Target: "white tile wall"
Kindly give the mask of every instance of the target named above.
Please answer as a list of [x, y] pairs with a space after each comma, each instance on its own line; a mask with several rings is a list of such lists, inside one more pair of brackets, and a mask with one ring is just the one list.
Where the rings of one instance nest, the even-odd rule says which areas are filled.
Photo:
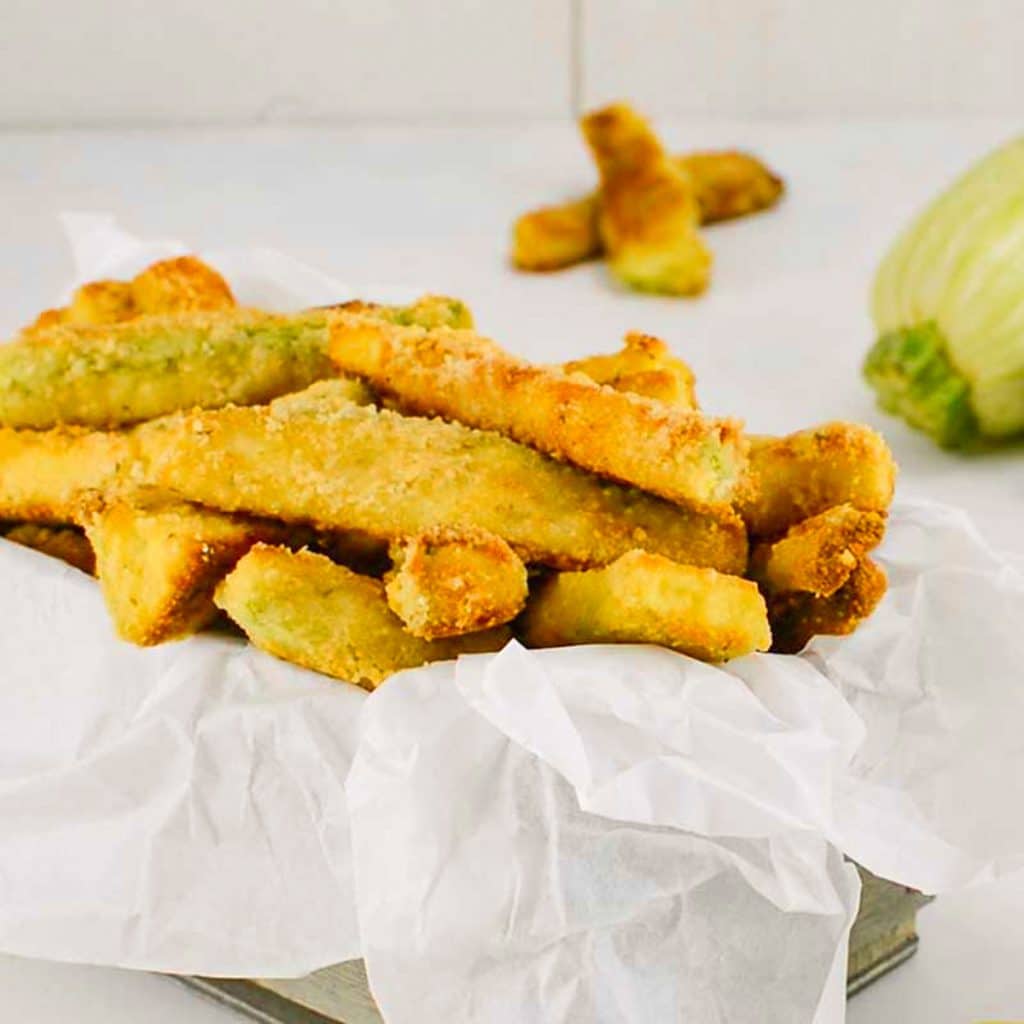
[[0, 124], [112, 123], [278, 119], [318, 117], [563, 115], [570, 107], [570, 81], [565, 60], [570, 50], [570, 0], [522, 0], [494, 3], [467, 0], [0, 0]]
[[423, 118], [564, 116], [581, 107], [624, 95], [654, 115], [734, 116], [1024, 114], [1024, 0], [349, 0], [0, 0], [0, 125], [111, 124], [387, 116]]
[[582, 100], [589, 105], [626, 95], [652, 114], [812, 116], [825, 114], [880, 115], [1024, 114], [1024, 4], [1019, 0], [629, 0], [584, 0]]

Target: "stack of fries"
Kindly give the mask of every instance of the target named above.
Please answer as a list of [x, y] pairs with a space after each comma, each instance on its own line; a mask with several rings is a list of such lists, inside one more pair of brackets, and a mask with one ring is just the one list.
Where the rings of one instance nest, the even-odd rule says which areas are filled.
[[[783, 438], [745, 437], [738, 421], [704, 416], [697, 407], [693, 373], [656, 338], [631, 333], [622, 351], [557, 366], [529, 365], [474, 332], [468, 308], [457, 300], [430, 295], [405, 308], [356, 303], [286, 315], [238, 308], [217, 272], [191, 257], [154, 265], [132, 283], [100, 282], [81, 288], [68, 308], [50, 311], [0, 352], [0, 513], [6, 537], [96, 573], [118, 635], [138, 645], [158, 644], [230, 622], [272, 655], [372, 688], [395, 671], [468, 652], [496, 650], [514, 635], [533, 647], [604, 642], [658, 643], [701, 659], [720, 661], [763, 650], [798, 651], [814, 633], [846, 634], [875, 607], [886, 580], [868, 554], [882, 537], [896, 470], [882, 438], [865, 427], [838, 422]], [[160, 281], [162, 287], [139, 290], [138, 281]]]
[[616, 103], [586, 115], [580, 125], [599, 173], [600, 186], [588, 196], [525, 213], [514, 224], [511, 258], [517, 268], [527, 271], [552, 271], [603, 255], [616, 278], [632, 289], [671, 295], [698, 295], [708, 287], [713, 259], [697, 228], [768, 209], [779, 201], [785, 188], [781, 179], [754, 157], [738, 151], [697, 152], [670, 158], [647, 121], [626, 103]]

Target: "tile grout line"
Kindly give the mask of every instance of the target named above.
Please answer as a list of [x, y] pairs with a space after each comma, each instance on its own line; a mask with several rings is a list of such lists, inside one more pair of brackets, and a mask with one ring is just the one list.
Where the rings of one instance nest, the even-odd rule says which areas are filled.
[[584, 0], [569, 0], [570, 34], [569, 72], [570, 76], [570, 101], [572, 115], [577, 118], [582, 114], [583, 97], [584, 57], [583, 53], [584, 43], [583, 33], [584, 17]]

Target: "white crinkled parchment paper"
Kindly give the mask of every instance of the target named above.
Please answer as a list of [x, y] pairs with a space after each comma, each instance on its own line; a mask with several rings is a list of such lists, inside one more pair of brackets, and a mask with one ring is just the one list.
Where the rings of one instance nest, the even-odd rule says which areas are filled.
[[[1024, 714], [1024, 575], [986, 547], [961, 512], [923, 503], [896, 505], [880, 556], [892, 585], [878, 612], [849, 639], [818, 638], [801, 657], [758, 655], [716, 668], [649, 646], [530, 652], [519, 647], [401, 674], [370, 696], [265, 656], [234, 639], [209, 635], [144, 652], [114, 639], [93, 581], [43, 556], [0, 541], [0, 949], [28, 955], [206, 974], [292, 975], [363, 953], [377, 1000], [391, 1024], [444, 1020], [457, 1024], [726, 1021], [833, 1024], [842, 1021], [846, 942], [859, 888], [844, 852], [883, 876], [937, 893], [1024, 866]], [[203, 254], [224, 271], [242, 302], [286, 308], [345, 300], [360, 292], [270, 251]], [[101, 215], [67, 215], [81, 279], [131, 274], [155, 258], [185, 251], [179, 243], [140, 243]], [[407, 299], [367, 288], [363, 298]]]

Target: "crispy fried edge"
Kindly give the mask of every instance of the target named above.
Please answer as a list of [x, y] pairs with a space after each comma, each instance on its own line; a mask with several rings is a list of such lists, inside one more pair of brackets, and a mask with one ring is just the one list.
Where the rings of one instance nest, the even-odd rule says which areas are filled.
[[526, 567], [505, 540], [485, 530], [457, 530], [441, 527], [417, 535], [396, 540], [391, 547], [393, 570], [385, 577], [385, 592], [389, 606], [413, 635], [429, 640], [462, 635], [510, 622], [522, 609], [528, 593]]
[[569, 375], [556, 368], [532, 365], [503, 352], [495, 343], [470, 332], [399, 327], [361, 316], [338, 314], [332, 318], [329, 354], [339, 369], [365, 377], [380, 391], [397, 397], [403, 406], [416, 413], [443, 416], [476, 428], [495, 431], [561, 459], [676, 502], [713, 511], [727, 503], [745, 463], [746, 444], [738, 420], [708, 418], [595, 383], [579, 375]]

